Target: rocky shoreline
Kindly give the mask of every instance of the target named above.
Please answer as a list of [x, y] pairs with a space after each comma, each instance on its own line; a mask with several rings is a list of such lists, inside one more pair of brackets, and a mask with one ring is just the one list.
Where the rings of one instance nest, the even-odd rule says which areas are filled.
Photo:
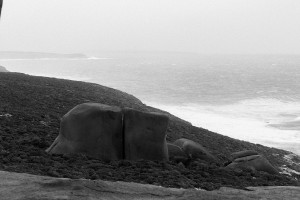
[[[167, 139], [170, 143], [182, 137], [190, 139], [201, 144], [221, 161], [217, 165], [199, 161], [194, 161], [185, 166], [181, 163], [167, 162], [139, 161], [131, 162], [125, 160], [106, 162], [80, 155], [76, 155], [69, 157], [57, 155], [48, 155], [45, 151], [58, 135], [60, 120], [63, 115], [76, 105], [87, 102], [95, 102], [114, 106], [127, 107], [142, 111], [153, 111], [164, 112], [146, 105], [133, 96], [120, 91], [95, 84], [51, 78], [39, 77], [16, 73], [0, 73], [0, 170], [38, 175], [76, 179], [84, 178], [84, 179], [132, 182], [178, 188], [201, 188], [207, 190], [214, 190], [222, 187], [245, 188], [251, 186], [281, 186], [286, 185], [299, 186], [300, 157], [290, 152], [234, 139], [193, 126], [189, 123], [169, 114], [170, 122]], [[272, 175], [263, 172], [243, 171], [245, 172], [223, 170], [224, 163], [228, 162], [231, 153], [247, 149], [254, 150], [268, 159], [277, 170], [282, 172], [278, 175]]]

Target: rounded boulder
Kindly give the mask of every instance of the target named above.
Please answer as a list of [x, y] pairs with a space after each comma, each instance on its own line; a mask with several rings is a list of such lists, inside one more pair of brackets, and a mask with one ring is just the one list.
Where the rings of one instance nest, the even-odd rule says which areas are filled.
[[169, 159], [172, 160], [176, 161], [177, 162], [184, 162], [188, 160], [189, 159], [187, 155], [179, 146], [169, 143], [167, 143], [168, 149]]
[[75, 107], [66, 114], [61, 120], [60, 131], [58, 136], [54, 142], [46, 151], [51, 154], [76, 154], [80, 153], [103, 160], [115, 160], [122, 159], [123, 152], [122, 143], [122, 112], [120, 108], [96, 103], [84, 103]]
[[175, 141], [174, 144], [178, 146], [192, 159], [197, 159], [204, 160], [210, 162], [217, 162], [217, 159], [205, 148], [200, 144], [188, 139], [182, 138]]
[[241, 151], [233, 153], [231, 155], [232, 160], [234, 160], [238, 158], [249, 156], [255, 155], [259, 155], [256, 151], [252, 150], [243, 150], [245, 151]]
[[225, 167], [228, 169], [245, 169], [245, 168], [249, 169], [253, 169], [257, 171], [262, 171], [266, 172], [270, 174], [278, 174], [278, 171], [271, 165], [267, 159], [260, 155], [250, 155], [252, 156], [248, 156], [235, 159], [232, 163]]

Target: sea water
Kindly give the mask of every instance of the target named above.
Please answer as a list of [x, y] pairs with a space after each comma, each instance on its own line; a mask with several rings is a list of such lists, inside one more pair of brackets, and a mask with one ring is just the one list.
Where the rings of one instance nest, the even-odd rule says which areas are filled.
[[147, 104], [167, 111], [190, 122], [194, 125], [238, 139], [284, 149], [300, 154], [300, 56], [290, 55], [200, 55], [188, 53], [142, 53], [138, 52], [126, 53], [91, 53], [89, 58], [64, 58], [17, 59], [1, 58], [0, 63], [10, 71], [27, 73], [33, 75], [45, 76], [77, 80], [96, 83], [124, 91], [137, 97]]

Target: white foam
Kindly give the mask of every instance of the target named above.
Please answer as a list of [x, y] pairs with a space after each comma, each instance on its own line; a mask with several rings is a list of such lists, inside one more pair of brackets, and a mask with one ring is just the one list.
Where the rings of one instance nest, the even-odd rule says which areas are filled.
[[103, 57], [104, 58], [100, 57], [102, 58], [98, 57], [90, 57], [86, 59], [91, 60], [109, 60], [113, 58], [109, 58]]
[[292, 121], [300, 121], [300, 116], [299, 116], [297, 117]]
[[196, 104], [174, 105], [165, 105], [148, 102], [147, 104], [167, 111], [179, 117], [191, 122], [194, 126], [202, 127], [221, 134], [234, 138], [273, 147], [281, 148], [292, 151], [300, 155], [300, 131], [292, 130], [282, 130], [267, 126], [271, 123], [279, 123], [285, 120], [280, 114], [285, 113], [291, 113], [300, 112], [300, 103], [292, 102], [285, 102], [274, 99], [264, 99], [260, 98], [258, 99], [252, 99], [239, 102], [235, 104], [225, 105], [200, 105]]

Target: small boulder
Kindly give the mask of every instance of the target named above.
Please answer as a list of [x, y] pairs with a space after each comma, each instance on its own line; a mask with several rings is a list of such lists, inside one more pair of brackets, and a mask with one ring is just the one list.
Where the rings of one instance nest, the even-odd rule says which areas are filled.
[[182, 138], [175, 141], [174, 144], [178, 146], [192, 159], [197, 159], [204, 160], [210, 162], [217, 162], [217, 159], [210, 153], [200, 144], [188, 139]]
[[168, 160], [168, 149], [166, 139], [166, 133], [169, 121], [169, 117], [165, 115], [158, 113], [150, 113], [142, 112], [127, 108], [123, 109], [124, 117], [123, 121], [124, 125], [124, 139], [125, 159], [132, 160], [137, 160], [141, 159], [150, 160]]
[[225, 167], [227, 169], [234, 169], [232, 170], [239, 169], [250, 169], [258, 171], [262, 171], [266, 172], [270, 174], [278, 174], [278, 171], [271, 165], [267, 159], [260, 155], [250, 155], [252, 156], [247, 156], [235, 159], [233, 162]]
[[80, 153], [103, 160], [115, 160], [122, 159], [123, 152], [122, 131], [122, 112], [120, 108], [96, 103], [85, 103], [77, 106], [71, 110], [62, 118], [59, 135], [51, 146], [46, 151], [51, 154], [76, 154]]
[[177, 162], [183, 162], [183, 163], [187, 161], [189, 159], [187, 155], [179, 146], [169, 143], [167, 143], [168, 149], [169, 159], [172, 160], [176, 161]]
[[231, 155], [232, 160], [234, 160], [238, 158], [249, 156], [254, 155], [259, 155], [256, 151], [252, 150], [243, 150], [245, 151], [241, 151], [233, 153]]

